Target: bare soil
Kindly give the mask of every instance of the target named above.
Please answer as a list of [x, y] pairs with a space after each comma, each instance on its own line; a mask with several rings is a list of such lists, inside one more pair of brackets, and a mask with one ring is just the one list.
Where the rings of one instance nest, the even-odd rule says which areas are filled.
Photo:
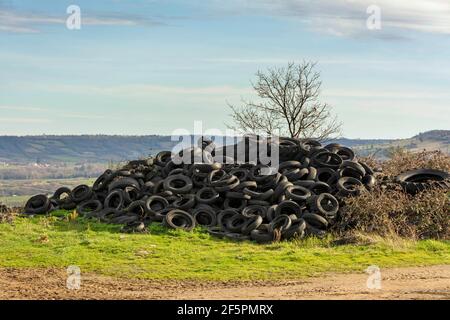
[[242, 282], [234, 282], [164, 281], [116, 278], [92, 274], [82, 274], [80, 290], [69, 290], [66, 286], [66, 271], [61, 269], [30, 269], [0, 268], [0, 299], [288, 299], [421, 299], [450, 299], [450, 265], [443, 266], [399, 268], [381, 270], [382, 278], [381, 289], [367, 289], [366, 281], [369, 275], [365, 273], [329, 274], [319, 277], [292, 281], [272, 282], [264, 281]]

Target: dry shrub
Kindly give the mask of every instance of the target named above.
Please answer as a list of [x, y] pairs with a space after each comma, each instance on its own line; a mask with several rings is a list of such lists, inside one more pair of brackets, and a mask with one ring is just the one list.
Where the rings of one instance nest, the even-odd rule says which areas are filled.
[[390, 159], [381, 163], [384, 175], [391, 177], [397, 176], [399, 174], [410, 170], [426, 168], [427, 169], [432, 169], [441, 170], [449, 172], [450, 170], [450, 156], [440, 151], [424, 151], [417, 153], [413, 153], [402, 150], [398, 150], [392, 153]]
[[14, 221], [15, 215], [13, 211], [5, 205], [4, 206], [1, 202], [0, 205], [0, 223], [11, 223]]
[[433, 238], [436, 239], [450, 239], [450, 199], [448, 195], [441, 190], [429, 190], [414, 196], [409, 195], [400, 190], [385, 190], [381, 189], [365, 193], [357, 197], [349, 198], [345, 200], [345, 206], [342, 210], [335, 230], [339, 233], [344, 234], [351, 230], [355, 230], [367, 233], [373, 233], [384, 236], [398, 236], [419, 239]]
[[357, 197], [345, 199], [345, 205], [342, 209], [340, 217], [335, 227], [335, 231], [345, 236], [355, 231], [383, 236], [396, 237], [404, 237], [416, 239], [432, 238], [437, 239], [450, 239], [450, 200], [447, 190], [437, 189], [424, 191], [414, 196], [405, 193], [398, 184], [393, 183], [393, 178], [403, 172], [416, 169], [435, 169], [450, 172], [450, 156], [439, 151], [414, 153], [401, 150], [397, 150], [391, 154], [392, 158], [383, 162], [378, 162], [372, 158], [359, 158], [373, 168], [382, 167], [382, 173], [376, 175], [379, 183], [375, 190], [364, 193]]

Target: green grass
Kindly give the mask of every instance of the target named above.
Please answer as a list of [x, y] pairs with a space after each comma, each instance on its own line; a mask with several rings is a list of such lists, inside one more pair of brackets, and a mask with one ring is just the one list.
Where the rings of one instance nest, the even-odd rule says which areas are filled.
[[400, 266], [408, 266], [442, 264], [450, 264], [450, 242], [430, 240], [416, 242], [407, 240], [398, 242], [379, 241], [369, 245], [354, 245], [332, 246], [332, 236], [321, 240], [313, 238], [300, 241], [284, 242], [268, 245], [260, 245], [249, 242], [237, 243], [226, 240], [212, 238], [203, 230], [199, 229], [194, 232], [170, 231], [156, 224], [152, 225], [149, 234], [119, 234], [120, 226], [106, 225], [80, 219], [69, 221], [67, 213], [62, 211], [51, 217], [17, 218], [13, 225], [0, 223], [0, 267], [58, 267], [65, 268], [70, 265], [78, 265], [83, 271], [125, 277], [156, 279], [233, 280], [280, 279], [295, 279], [327, 272], [363, 271], [370, 265], [377, 265], [381, 268]]

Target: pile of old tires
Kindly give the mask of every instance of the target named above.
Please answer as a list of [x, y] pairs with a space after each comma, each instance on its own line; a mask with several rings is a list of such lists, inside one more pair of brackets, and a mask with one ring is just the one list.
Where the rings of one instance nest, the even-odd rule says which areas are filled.
[[224, 152], [217, 160], [214, 142], [202, 138], [197, 147], [182, 151], [179, 155], [189, 153], [202, 159], [191, 164], [176, 164], [170, 151], [161, 152], [151, 159], [132, 161], [120, 170], [106, 170], [95, 182], [93, 186], [81, 185], [73, 189], [63, 187], [57, 190], [53, 196], [39, 195], [32, 197], [25, 206], [25, 214], [44, 214], [56, 209], [76, 210], [80, 216], [114, 224], [123, 224], [123, 232], [145, 232], [150, 223], [161, 223], [168, 228], [190, 231], [197, 226], [203, 226], [211, 235], [239, 241], [252, 240], [261, 243], [268, 243], [284, 239], [301, 238], [307, 235], [323, 236], [339, 217], [340, 208], [345, 197], [357, 195], [373, 188], [376, 182], [372, 169], [364, 163], [357, 160], [352, 150], [338, 144], [321, 145], [318, 141], [286, 138], [280, 140], [279, 149], [280, 165], [276, 168], [256, 163], [234, 163], [224, 162]]

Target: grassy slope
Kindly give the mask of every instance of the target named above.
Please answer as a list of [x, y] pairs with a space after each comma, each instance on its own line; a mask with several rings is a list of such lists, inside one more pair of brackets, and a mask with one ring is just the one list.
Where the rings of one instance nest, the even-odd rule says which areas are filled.
[[154, 279], [240, 280], [257, 279], [298, 278], [317, 274], [322, 272], [347, 271], [363, 271], [370, 265], [374, 264], [382, 267], [445, 264], [450, 263], [450, 242], [431, 241], [391, 243], [385, 242], [369, 245], [355, 245], [331, 246], [331, 238], [323, 240], [311, 239], [295, 242], [285, 242], [269, 245], [258, 245], [250, 242], [238, 243], [213, 238], [200, 229], [190, 233], [166, 230], [156, 224], [151, 227], [150, 234], [122, 234], [118, 232], [120, 227], [79, 220], [69, 222], [67, 218], [47, 217], [40, 217], [31, 219], [18, 218], [13, 225], [0, 223], [0, 267], [66, 267], [70, 265], [77, 265], [84, 271], [96, 272], [108, 275]]

